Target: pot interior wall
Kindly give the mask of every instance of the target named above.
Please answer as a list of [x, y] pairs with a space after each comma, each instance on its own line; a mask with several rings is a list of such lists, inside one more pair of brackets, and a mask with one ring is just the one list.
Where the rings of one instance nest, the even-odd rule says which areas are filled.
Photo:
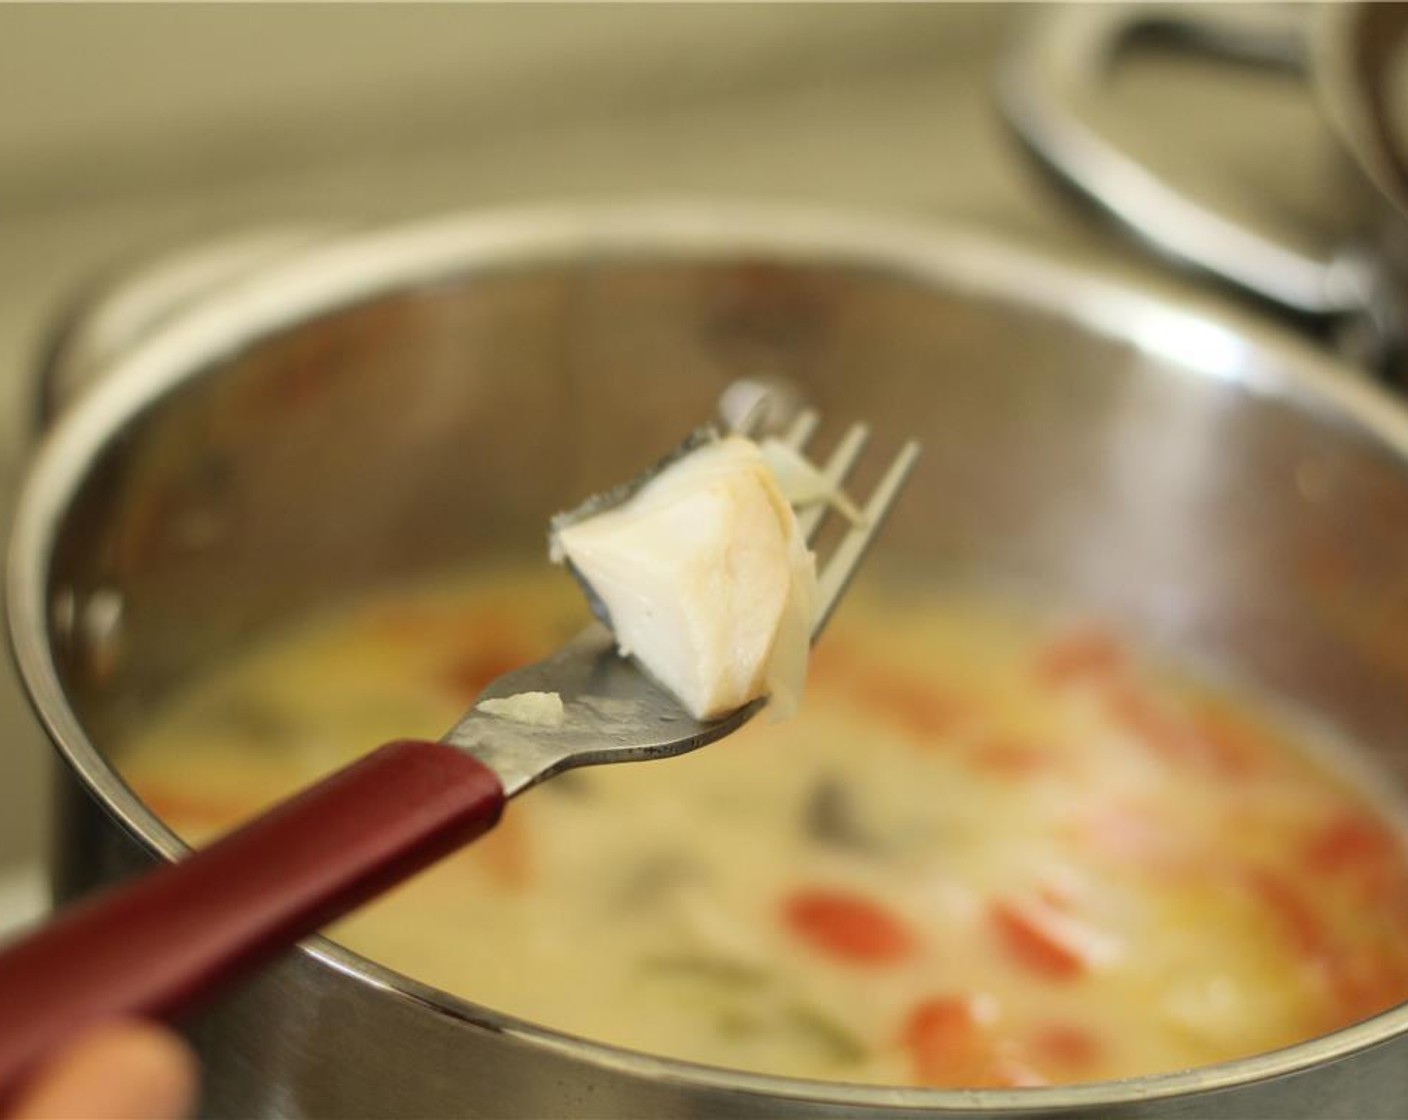
[[541, 563], [548, 515], [637, 470], [711, 412], [722, 387], [739, 375], [789, 378], [833, 420], [869, 418], [882, 448], [914, 433], [926, 444], [920, 470], [865, 578], [999, 582], [1101, 614], [1188, 658], [1219, 664], [1322, 713], [1406, 772], [1403, 729], [1408, 727], [1408, 473], [1401, 459], [1360, 431], [1306, 406], [1305, 395], [1278, 391], [1276, 357], [1248, 345], [1213, 371], [1192, 337], [1159, 356], [1031, 305], [860, 264], [632, 258], [477, 272], [336, 311], [220, 360], [149, 409], [92, 469], [60, 535], [51, 581], [61, 674], [96, 742], [110, 745], [192, 670], [301, 613], [393, 579], [510, 553]]

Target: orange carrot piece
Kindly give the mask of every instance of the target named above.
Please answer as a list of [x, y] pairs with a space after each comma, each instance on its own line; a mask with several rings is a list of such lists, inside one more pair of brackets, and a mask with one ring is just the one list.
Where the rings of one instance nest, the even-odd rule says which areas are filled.
[[1370, 870], [1383, 864], [1397, 862], [1402, 871], [1404, 855], [1402, 847], [1385, 824], [1366, 815], [1368, 810], [1346, 810], [1327, 822], [1311, 836], [1302, 851], [1302, 863], [1308, 870], [1320, 874], [1332, 875]]
[[1013, 961], [1030, 973], [1050, 980], [1067, 981], [1079, 978], [1088, 971], [1088, 963], [1085, 957], [1038, 907], [1021, 905], [997, 899], [988, 908], [989, 923], [997, 935], [999, 943]]
[[1005, 1054], [981, 1012], [979, 1000], [970, 996], [951, 995], [926, 999], [912, 1009], [902, 1030], [901, 1041], [908, 1054], [915, 1081], [928, 1086], [950, 1088], [1002, 1088], [1040, 1085], [1046, 1083], [1043, 1078], [1018, 1060]]
[[1034, 1054], [1042, 1063], [1054, 1066], [1062, 1073], [1062, 1080], [1078, 1078], [1092, 1069], [1102, 1056], [1103, 1047], [1093, 1032], [1075, 1023], [1049, 1023], [1038, 1030], [1031, 1041]]
[[992, 1057], [990, 1045], [971, 998], [951, 996], [930, 999], [918, 1004], [910, 1013], [903, 1030], [902, 1041], [908, 1052], [915, 1079], [922, 1084], [935, 1087], [979, 1087], [987, 1081]]
[[917, 941], [906, 925], [884, 908], [863, 896], [840, 890], [816, 888], [799, 891], [790, 896], [784, 903], [784, 921], [791, 932], [814, 949], [834, 959], [853, 965], [871, 966], [895, 964], [911, 956], [917, 948]]
[[1091, 626], [1056, 638], [1038, 651], [1034, 665], [1036, 676], [1043, 683], [1052, 687], [1064, 687], [1092, 681], [1105, 682], [1122, 672], [1128, 661], [1124, 647], [1114, 635], [1105, 629]]
[[1126, 681], [1111, 686], [1105, 698], [1109, 713], [1115, 721], [1157, 753], [1172, 762], [1200, 761], [1206, 758], [1205, 746], [1187, 724], [1165, 708], [1147, 692]]

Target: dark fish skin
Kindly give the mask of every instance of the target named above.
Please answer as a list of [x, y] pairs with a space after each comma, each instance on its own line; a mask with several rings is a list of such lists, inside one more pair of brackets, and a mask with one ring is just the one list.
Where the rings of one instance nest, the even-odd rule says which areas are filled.
[[570, 560], [564, 560], [564, 565], [582, 591], [592, 614], [599, 622], [614, 634], [615, 628], [607, 607], [594, 590], [592, 586]]
[[590, 496], [577, 506], [552, 517], [549, 524], [549, 537], [554, 537], [559, 531], [622, 505], [633, 497], [647, 484], [668, 468], [702, 447], [718, 442], [722, 437], [718, 429], [710, 424], [695, 429], [678, 445], [653, 465], [635, 477], [608, 490]]

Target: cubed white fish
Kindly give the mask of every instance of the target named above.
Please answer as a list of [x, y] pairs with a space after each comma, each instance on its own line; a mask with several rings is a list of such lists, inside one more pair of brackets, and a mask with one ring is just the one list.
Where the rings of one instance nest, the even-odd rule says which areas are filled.
[[755, 443], [733, 435], [702, 444], [667, 465], [622, 504], [555, 529], [554, 553], [565, 557], [604, 607], [622, 653], [632, 655], [698, 719], [716, 718], [766, 694], [776, 715], [794, 711], [802, 690], [817, 597], [814, 559], [800, 536], [794, 514]]

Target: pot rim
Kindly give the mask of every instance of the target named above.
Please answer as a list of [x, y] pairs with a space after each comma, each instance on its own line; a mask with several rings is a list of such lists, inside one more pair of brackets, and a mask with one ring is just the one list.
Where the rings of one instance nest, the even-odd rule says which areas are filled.
[[[125, 354], [57, 423], [38, 449], [19, 496], [9, 549], [5, 588], [11, 650], [31, 703], [60, 755], [111, 816], [151, 855], [170, 862], [189, 850], [132, 792], [89, 739], [62, 691], [49, 640], [48, 574], [58, 527], [98, 452], [169, 391], [258, 338], [382, 295], [463, 275], [598, 259], [745, 259], [842, 264], [1037, 309], [1176, 363], [1189, 372], [1291, 400], [1327, 421], [1358, 426], [1408, 462], [1408, 412], [1345, 365], [1254, 317], [1199, 299], [1137, 286], [985, 237], [898, 220], [787, 205], [692, 200], [545, 206], [455, 215], [348, 235], [272, 266], [197, 302]], [[883, 1110], [1002, 1111], [1088, 1109], [1238, 1087], [1330, 1063], [1408, 1032], [1408, 1004], [1338, 1031], [1265, 1054], [1185, 1071], [1116, 1081], [1012, 1090], [952, 1090], [861, 1085], [741, 1072], [631, 1051], [528, 1023], [423, 984], [316, 936], [296, 950], [343, 974], [449, 1017], [616, 1073], [731, 1093]]]

